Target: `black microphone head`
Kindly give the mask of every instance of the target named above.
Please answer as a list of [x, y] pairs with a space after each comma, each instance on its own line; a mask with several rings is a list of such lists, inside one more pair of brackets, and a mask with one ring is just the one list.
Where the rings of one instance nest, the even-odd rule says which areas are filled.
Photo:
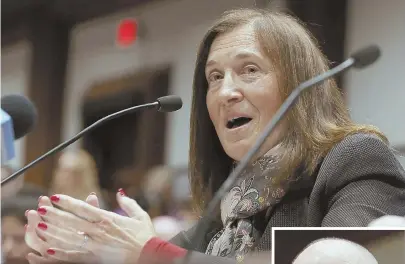
[[381, 53], [380, 49], [377, 45], [373, 45], [362, 49], [352, 54], [350, 57], [354, 59], [355, 61], [353, 66], [356, 68], [363, 68], [368, 66], [372, 64], [380, 57]]
[[183, 104], [181, 99], [179, 96], [171, 95], [167, 95], [169, 96], [164, 96], [157, 99], [157, 101], [159, 104], [159, 106], [158, 111], [163, 112], [171, 112], [179, 110], [182, 106], [182, 104]]
[[14, 135], [15, 139], [18, 139], [24, 136], [30, 132], [36, 122], [37, 118], [37, 112], [35, 107], [31, 101], [25, 97], [21, 95], [8, 95], [1, 98], [1, 106], [2, 110], [6, 112], [11, 118], [13, 123]]

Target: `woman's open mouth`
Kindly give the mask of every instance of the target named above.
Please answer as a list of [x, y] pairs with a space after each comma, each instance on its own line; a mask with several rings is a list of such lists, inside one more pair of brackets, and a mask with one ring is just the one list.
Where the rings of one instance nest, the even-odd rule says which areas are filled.
[[226, 127], [229, 129], [236, 129], [245, 125], [251, 121], [252, 119], [253, 118], [245, 117], [236, 117], [238, 118], [233, 118], [227, 122]]

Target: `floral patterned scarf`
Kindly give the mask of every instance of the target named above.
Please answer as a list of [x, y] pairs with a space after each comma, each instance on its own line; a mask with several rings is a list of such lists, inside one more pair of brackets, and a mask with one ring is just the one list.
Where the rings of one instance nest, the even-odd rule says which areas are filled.
[[286, 193], [288, 185], [286, 180], [280, 184], [273, 184], [275, 175], [279, 168], [276, 156], [266, 154], [248, 167], [237, 181], [235, 185], [221, 201], [221, 219], [224, 227], [211, 240], [207, 247], [206, 254], [234, 258], [241, 262], [247, 254], [252, 251], [255, 244], [260, 238], [262, 234], [253, 227], [252, 220], [252, 216], [277, 204]]

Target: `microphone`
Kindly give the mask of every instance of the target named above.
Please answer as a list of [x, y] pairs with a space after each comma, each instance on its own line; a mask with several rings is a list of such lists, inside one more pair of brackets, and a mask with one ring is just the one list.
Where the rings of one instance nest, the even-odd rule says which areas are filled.
[[[190, 240], [193, 244], [193, 241], [199, 241], [198, 237], [204, 237], [208, 227], [208, 221], [202, 221], [215, 215], [215, 210], [225, 193], [228, 192], [234, 183], [248, 165], [250, 161], [259, 150], [268, 136], [271, 134], [276, 126], [281, 120], [296, 101], [302, 92], [309, 88], [351, 68], [352, 67], [359, 68], [363, 68], [372, 64], [378, 59], [381, 53], [379, 47], [372, 45], [356, 52], [341, 64], [313, 78], [302, 83], [296, 88], [291, 93], [277, 111], [272, 119], [267, 125], [264, 130], [255, 143], [230, 174], [222, 185], [215, 194], [212, 199], [208, 204], [207, 208], [203, 214], [201, 219], [198, 223], [193, 236]], [[182, 263], [184, 264], [188, 262], [193, 251], [188, 251]]]
[[129, 113], [135, 112], [139, 110], [156, 108], [159, 112], [173, 112], [179, 110], [182, 106], [182, 101], [180, 97], [173, 95], [161, 97], [154, 102], [127, 108], [123, 110], [116, 112], [105, 117], [100, 119], [91, 125], [87, 127], [80, 132], [72, 138], [62, 143], [41, 156], [14, 173], [8, 177], [1, 181], [1, 185], [5, 184], [13, 178], [20, 175], [30, 168], [51, 155], [56, 153], [70, 145], [86, 134], [88, 133], [105, 122], [116, 118]]
[[14, 142], [16, 140], [23, 137], [31, 131], [35, 124], [37, 119], [37, 112], [35, 107], [31, 101], [25, 97], [21, 95], [8, 95], [1, 98], [1, 137], [2, 142], [1, 153], [2, 153], [1, 164], [4, 165], [15, 157]]
[[350, 56], [350, 57], [354, 59], [354, 67], [357, 68], [361, 68], [366, 67], [372, 64], [381, 56], [381, 52], [379, 48], [375, 45], [371, 45], [356, 52]]

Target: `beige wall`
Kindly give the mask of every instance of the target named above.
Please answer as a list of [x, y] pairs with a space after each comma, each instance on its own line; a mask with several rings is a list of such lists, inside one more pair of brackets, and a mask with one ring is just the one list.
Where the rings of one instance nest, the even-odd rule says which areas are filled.
[[[405, 0], [391, 0], [387, 1], [375, 0], [350, 0], [348, 7], [348, 17], [346, 50], [347, 54], [365, 45], [376, 44], [382, 48], [382, 56], [379, 61], [367, 69], [359, 71], [354, 70], [348, 73], [345, 79], [348, 102], [353, 117], [356, 121], [374, 124], [380, 128], [388, 137], [394, 147], [399, 146], [405, 147], [405, 72], [403, 67], [405, 56]], [[401, 158], [403, 164], [405, 167], [405, 158]]]
[[[65, 125], [63, 129], [65, 139], [72, 136], [79, 131], [81, 122], [80, 110], [78, 104], [83, 94], [94, 81], [136, 71], [145, 67], [149, 68], [165, 64], [171, 64], [173, 68], [170, 86], [170, 93], [179, 95], [183, 98], [184, 106], [180, 111], [169, 114], [169, 121], [167, 133], [166, 161], [169, 165], [182, 166], [187, 163], [188, 150], [189, 118], [193, 69], [198, 45], [209, 25], [224, 11], [231, 8], [250, 7], [254, 5], [255, 0], [207, 0], [203, 1], [197, 0], [162, 1], [137, 9], [132, 10], [86, 23], [76, 27], [72, 33], [72, 49], [69, 57], [70, 63], [68, 68], [67, 89], [64, 121]], [[135, 45], [127, 49], [119, 49], [114, 43], [116, 27], [120, 20], [129, 17], [136, 18], [144, 26], [145, 32], [137, 41]], [[272, 5], [282, 5], [283, 1], [275, 1]]]

